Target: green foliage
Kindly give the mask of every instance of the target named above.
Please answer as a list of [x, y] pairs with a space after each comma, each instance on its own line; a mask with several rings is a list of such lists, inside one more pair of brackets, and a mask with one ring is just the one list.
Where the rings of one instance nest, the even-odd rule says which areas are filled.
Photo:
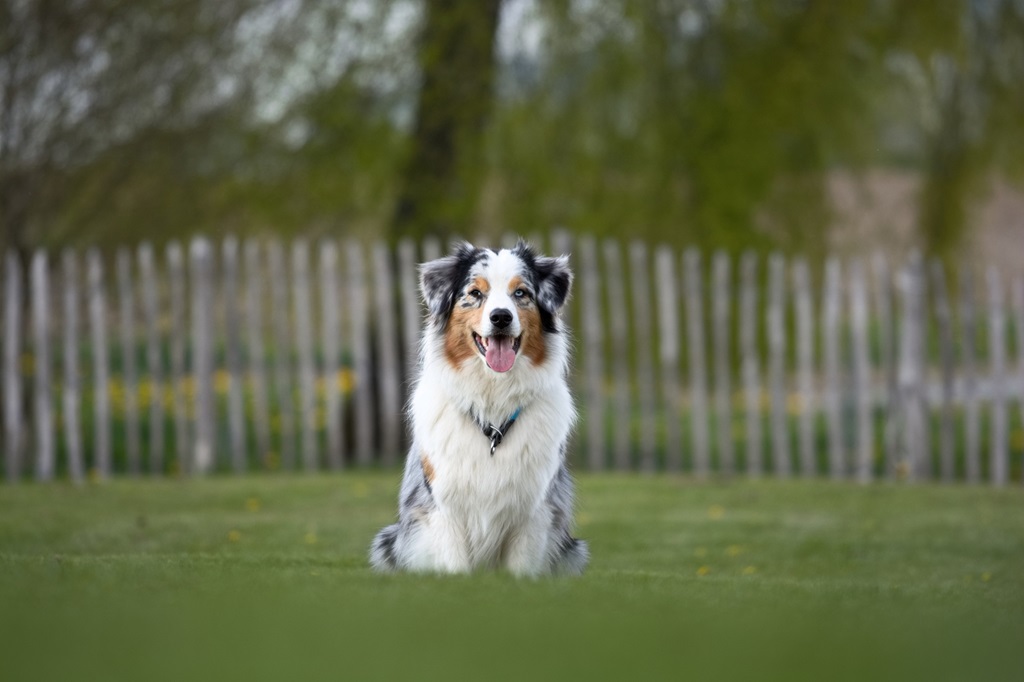
[[[75, 6], [73, 20], [56, 23], [49, 43], [19, 38], [52, 23], [9, 2], [2, 6], [14, 28], [0, 54], [0, 78], [28, 54], [39, 72], [4, 99], [23, 119], [40, 95], [44, 75], [103, 52], [112, 65], [92, 76], [70, 68], [66, 101], [34, 124], [39, 145], [12, 145], [10, 133], [0, 136], [0, 236], [19, 247], [166, 238], [197, 232], [345, 233], [350, 235], [535, 233], [556, 226], [599, 235], [625, 235], [707, 248], [801, 251], [813, 256], [825, 248], [831, 220], [827, 186], [830, 173], [898, 163], [923, 177], [918, 213], [921, 243], [946, 255], [966, 239], [969, 208], [995, 175], [1021, 181], [1024, 138], [1018, 120], [1024, 105], [1024, 15], [1018, 2], [901, 3], [890, 0], [663, 2], [540, 3], [529, 5], [518, 31], [538, 34], [537, 47], [521, 50], [495, 45], [494, 2], [456, 11], [444, 3], [272, 3], [239, 1], [210, 13], [194, 2], [175, 8], [138, 2], [125, 14], [98, 0]], [[85, 117], [70, 116], [75, 92], [88, 93], [97, 104]], [[21, 120], [0, 112], [0, 132]]]

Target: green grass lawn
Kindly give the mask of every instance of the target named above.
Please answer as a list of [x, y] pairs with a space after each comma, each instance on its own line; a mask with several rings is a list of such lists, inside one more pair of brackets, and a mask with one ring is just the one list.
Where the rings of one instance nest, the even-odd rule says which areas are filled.
[[703, 483], [680, 477], [580, 476], [578, 534], [591, 542], [592, 564], [584, 578], [520, 581], [499, 573], [458, 577], [372, 575], [364, 554], [373, 533], [394, 516], [397, 472], [301, 477], [216, 478], [207, 480], [119, 481], [76, 488], [65, 484], [0, 486], [0, 680], [279, 680], [446, 679], [450, 680], [617, 679], [1024, 680], [1024, 490], [957, 487], [836, 484], [826, 481]]

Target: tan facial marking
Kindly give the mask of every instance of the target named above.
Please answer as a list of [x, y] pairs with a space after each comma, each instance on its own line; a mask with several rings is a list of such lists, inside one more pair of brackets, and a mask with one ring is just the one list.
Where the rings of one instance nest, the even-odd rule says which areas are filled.
[[428, 483], [433, 484], [435, 476], [435, 470], [432, 464], [426, 454], [421, 454], [420, 460], [424, 475]]
[[489, 293], [490, 287], [488, 280], [482, 277], [475, 277], [471, 285], [468, 290], [472, 290], [474, 288], [478, 289], [485, 294]]
[[535, 305], [529, 305], [519, 309], [519, 318], [522, 329], [521, 352], [524, 356], [529, 358], [534, 365], [542, 365], [546, 358], [546, 349], [539, 311]]
[[479, 327], [479, 323], [482, 312], [482, 307], [462, 308], [457, 304], [450, 317], [444, 340], [444, 350], [446, 359], [453, 367], [458, 368], [468, 359], [478, 353], [472, 336], [474, 329]]
[[508, 286], [508, 294], [512, 295], [514, 291], [521, 287], [524, 283], [521, 277], [515, 276], [510, 279]]

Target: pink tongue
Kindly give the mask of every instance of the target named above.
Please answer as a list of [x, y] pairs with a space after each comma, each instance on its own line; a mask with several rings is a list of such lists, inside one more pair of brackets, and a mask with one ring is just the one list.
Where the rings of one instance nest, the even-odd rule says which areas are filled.
[[516, 355], [513, 349], [513, 338], [506, 336], [491, 336], [487, 348], [485, 358], [487, 365], [493, 370], [497, 372], [506, 372], [511, 369], [516, 359]]

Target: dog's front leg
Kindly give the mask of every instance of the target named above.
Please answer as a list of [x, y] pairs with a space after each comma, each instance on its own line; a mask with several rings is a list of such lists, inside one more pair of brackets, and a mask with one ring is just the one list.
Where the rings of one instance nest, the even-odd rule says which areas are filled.
[[445, 573], [468, 573], [472, 567], [464, 530], [441, 510], [434, 510], [419, 522], [419, 530], [410, 552], [410, 568], [415, 571]]
[[545, 510], [538, 510], [510, 539], [507, 545], [505, 555], [505, 566], [514, 575], [521, 577], [537, 577], [549, 571], [548, 550], [551, 521], [549, 513]]

